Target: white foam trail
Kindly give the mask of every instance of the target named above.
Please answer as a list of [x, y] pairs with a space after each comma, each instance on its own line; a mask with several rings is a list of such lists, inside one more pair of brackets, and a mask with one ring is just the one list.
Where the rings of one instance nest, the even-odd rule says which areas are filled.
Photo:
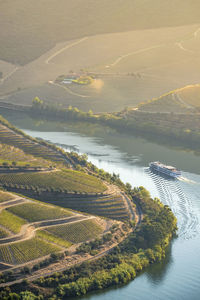
[[190, 239], [196, 236], [199, 229], [199, 220], [196, 214], [195, 214], [193, 205], [190, 198], [188, 197], [187, 192], [185, 194], [184, 187], [186, 182], [186, 185], [194, 181], [187, 179], [189, 178], [182, 177], [177, 180], [171, 180], [173, 179], [163, 177], [151, 172], [150, 170], [145, 170], [147, 172], [154, 182], [160, 195], [160, 198], [163, 203], [169, 205], [177, 217], [178, 219], [178, 229], [179, 227], [178, 233], [179, 237], [183, 239]]
[[181, 176], [181, 177], [176, 178], [181, 181], [188, 182], [189, 183], [198, 184], [198, 183], [194, 181], [187, 178]]

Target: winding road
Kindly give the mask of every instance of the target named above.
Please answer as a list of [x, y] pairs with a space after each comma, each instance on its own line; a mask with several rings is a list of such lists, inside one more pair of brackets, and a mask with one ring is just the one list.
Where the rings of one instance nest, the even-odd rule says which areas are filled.
[[65, 51], [66, 50], [71, 48], [79, 44], [88, 39], [88, 37], [83, 37], [85, 38], [82, 38], [79, 40], [72, 43], [68, 45], [67, 45], [50, 56], [44, 61], [46, 62], [44, 63], [49, 64], [50, 61], [58, 55]]

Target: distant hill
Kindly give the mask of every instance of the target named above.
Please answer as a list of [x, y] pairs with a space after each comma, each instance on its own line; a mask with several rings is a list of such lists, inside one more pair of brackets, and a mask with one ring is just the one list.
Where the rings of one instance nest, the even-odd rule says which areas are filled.
[[143, 111], [154, 112], [172, 112], [176, 113], [195, 112], [199, 112], [200, 110], [200, 84], [195, 84], [197, 85], [189, 85], [179, 89], [175, 90], [163, 95], [158, 98], [153, 99], [147, 102], [140, 105], [139, 110]]
[[79, 37], [101, 33], [125, 31], [137, 29], [152, 28], [168, 26], [173, 26], [198, 23], [200, 15], [200, 2], [197, 0], [186, 1], [188, 0], [134, 0], [108, 0], [103, 0], [99, 1], [95, 0], [78, 0], [74, 1], [64, 0], [40, 0], [35, 1], [17, 0], [13, 1], [9, 0], [5, 1], [0, 0], [0, 28], [2, 29], [0, 33], [0, 42], [1, 46], [0, 53], [0, 59], [22, 65], [36, 58], [59, 42], [79, 38]]

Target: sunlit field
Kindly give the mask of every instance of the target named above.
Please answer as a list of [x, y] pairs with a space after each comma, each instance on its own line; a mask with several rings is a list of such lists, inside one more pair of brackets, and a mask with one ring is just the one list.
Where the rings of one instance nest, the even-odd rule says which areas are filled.
[[[198, 25], [185, 26], [155, 29], [132, 31], [122, 33], [104, 34], [82, 38], [61, 43], [47, 52], [39, 58], [23, 67], [17, 66], [13, 66], [13, 72], [11, 71], [10, 76], [1, 82], [1, 100], [10, 102], [30, 105], [34, 97], [38, 96], [48, 102], [53, 103], [59, 103], [64, 107], [71, 105], [76, 106], [84, 110], [92, 109], [97, 112], [106, 111], [117, 111], [122, 109], [126, 106], [135, 106], [139, 103], [161, 95], [174, 89], [183, 87], [185, 85], [199, 82], [199, 76], [200, 54], [197, 50], [200, 43]], [[69, 74], [70, 70], [77, 73], [81, 70], [93, 72], [99, 77], [94, 84], [83, 86], [71, 84], [72, 85], [55, 85], [54, 81], [60, 74]]]

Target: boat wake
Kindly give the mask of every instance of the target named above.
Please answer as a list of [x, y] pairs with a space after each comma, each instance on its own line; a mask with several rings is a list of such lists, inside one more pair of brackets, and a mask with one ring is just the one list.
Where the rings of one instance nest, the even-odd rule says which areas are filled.
[[180, 176], [180, 177], [177, 178], [178, 180], [190, 183], [197, 184], [198, 184], [198, 183], [185, 177]]
[[146, 171], [152, 179], [159, 193], [159, 196], [162, 202], [170, 207], [177, 218], [178, 222], [178, 235], [183, 239], [189, 239], [193, 238], [198, 234], [200, 221], [197, 214], [194, 211], [193, 205], [189, 196], [188, 183], [194, 182], [193, 181], [183, 177], [183, 180], [176, 180], [161, 176], [151, 172], [150, 170], [146, 170]]

